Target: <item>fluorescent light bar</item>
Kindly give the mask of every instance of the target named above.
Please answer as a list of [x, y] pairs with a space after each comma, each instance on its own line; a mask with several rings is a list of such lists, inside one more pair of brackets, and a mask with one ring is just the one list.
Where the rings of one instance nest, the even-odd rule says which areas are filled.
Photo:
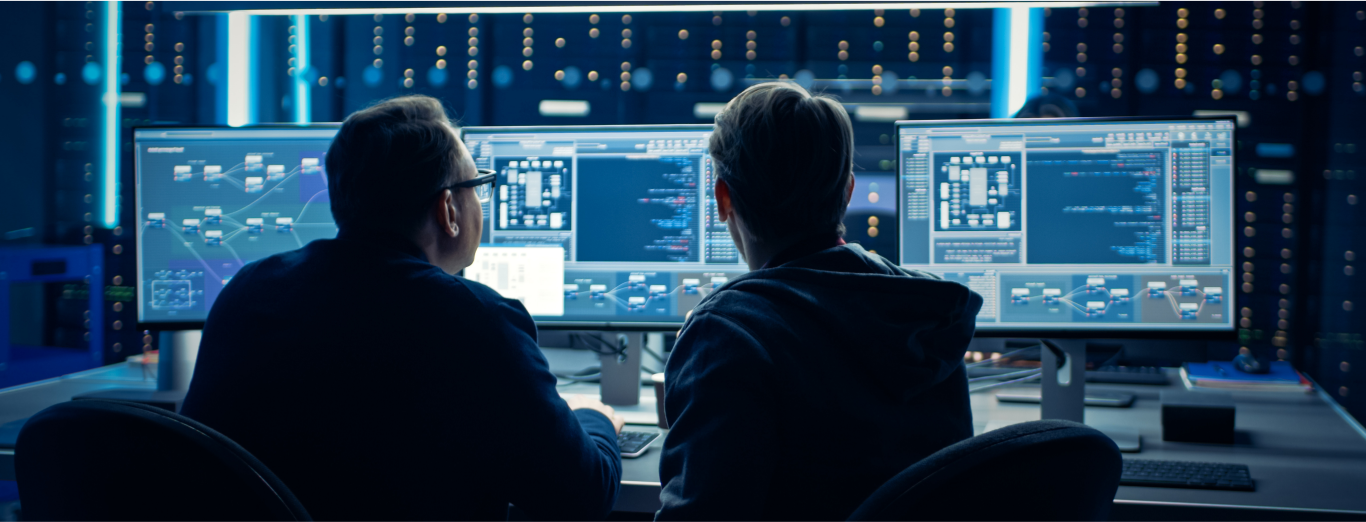
[[[789, 3], [731, 4], [619, 5], [536, 5], [427, 8], [377, 8], [255, 9], [232, 12], [253, 15], [325, 15], [334, 16], [388, 14], [515, 14], [590, 13], [619, 13], [745, 11], [839, 11], [884, 9], [895, 10], [918, 9], [983, 9], [1032, 7], [1041, 8], [1121, 7], [1156, 6], [1157, 2], [969, 2], [882, 3], [863, 2], [858, 3], [793, 4]], [[186, 11], [192, 14], [220, 13], [225, 11]]]
[[1010, 47], [1009, 66], [1010, 71], [1007, 89], [1005, 113], [1013, 116], [1025, 104], [1030, 93], [1026, 91], [1027, 85], [1027, 79], [1030, 72], [1030, 59], [1029, 55], [1032, 50], [1029, 45], [1030, 35], [1030, 17], [1029, 8], [1014, 7], [1010, 9], [1010, 26], [1009, 43]]
[[101, 222], [107, 228], [118, 227], [118, 217], [117, 198], [118, 184], [120, 128], [120, 94], [121, 66], [120, 62], [121, 16], [121, 7], [118, 1], [107, 1], [105, 7], [105, 38], [104, 77], [105, 81], [103, 97], [104, 111], [104, 160], [101, 193], [103, 204]]
[[893, 122], [908, 119], [909, 115], [908, 107], [902, 106], [872, 105], [858, 105], [855, 109], [855, 119], [862, 122]]
[[1254, 177], [1257, 182], [1261, 184], [1289, 185], [1294, 182], [1294, 172], [1287, 170], [1254, 169]]
[[251, 63], [254, 36], [252, 15], [241, 11], [228, 13], [228, 69], [227, 73], [228, 91], [227, 124], [235, 127], [253, 123], [254, 107], [254, 93]]
[[295, 123], [304, 124], [311, 123], [311, 90], [307, 72], [310, 66], [309, 43], [309, 15], [293, 15], [295, 30], [296, 42], [294, 46], [296, 62], [294, 82], [294, 95]]
[[1042, 11], [1036, 8], [1024, 7], [999, 8], [994, 14], [991, 98], [992, 102], [991, 117], [996, 118], [1009, 118], [1014, 116], [1031, 96], [1039, 92], [1042, 78]]
[[121, 92], [118, 96], [120, 106], [123, 106], [131, 108], [143, 108], [146, 104], [146, 94], [141, 92]]
[[542, 100], [539, 104], [539, 114], [546, 117], [584, 117], [589, 115], [591, 107], [588, 101], [582, 100]]
[[713, 120], [717, 114], [725, 108], [726, 103], [700, 102], [694, 105], [694, 116], [699, 119]]

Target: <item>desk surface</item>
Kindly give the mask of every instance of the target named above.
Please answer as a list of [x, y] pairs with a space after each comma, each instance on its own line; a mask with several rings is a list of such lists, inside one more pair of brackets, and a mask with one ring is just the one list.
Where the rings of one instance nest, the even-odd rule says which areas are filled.
[[[1137, 430], [1143, 437], [1141, 453], [1125, 454], [1125, 458], [1184, 460], [1248, 464], [1256, 484], [1256, 492], [1219, 491], [1121, 486], [1116, 496], [1116, 518], [1205, 518], [1211, 510], [1238, 510], [1224, 515], [1245, 519], [1366, 517], [1366, 435], [1322, 394], [1234, 392], [1239, 443], [1232, 446], [1161, 441], [1159, 386], [1090, 384], [1088, 390], [1133, 392], [1138, 398], [1132, 408], [1086, 407], [1086, 423], [1099, 428], [1116, 427]], [[0, 391], [0, 425], [20, 420], [78, 393], [118, 387], [154, 388], [154, 380], [145, 379], [140, 368], [119, 364]], [[622, 494], [617, 505], [618, 511], [649, 512], [657, 510], [660, 485], [658, 474], [659, 440], [640, 458], [624, 460]], [[990, 392], [972, 396], [975, 432], [981, 433], [988, 427], [1040, 419], [1038, 405], [998, 403]], [[654, 407], [653, 389], [642, 386], [642, 405], [624, 409], [645, 420]], [[13, 450], [0, 449], [0, 480], [13, 480]], [[562, 393], [595, 393], [596, 385], [578, 384], [561, 387]], [[631, 430], [657, 431], [656, 426], [630, 425]]]

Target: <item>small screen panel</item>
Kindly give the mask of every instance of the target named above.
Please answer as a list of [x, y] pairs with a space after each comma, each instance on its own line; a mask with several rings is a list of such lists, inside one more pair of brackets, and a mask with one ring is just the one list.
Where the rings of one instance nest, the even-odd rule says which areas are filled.
[[1232, 331], [1234, 327], [1233, 230], [1234, 123], [1229, 120], [1036, 120], [898, 122], [899, 164], [900, 263], [905, 267], [928, 271], [969, 286], [986, 298], [976, 326], [981, 331]]
[[245, 264], [275, 254], [300, 248], [312, 240], [334, 238], [338, 230], [332, 220], [325, 171], [325, 156], [337, 127], [301, 127], [293, 128], [149, 128], [134, 130], [137, 221], [138, 318], [140, 323], [203, 323], [218, 293]]
[[[465, 128], [463, 138], [478, 166], [497, 172], [497, 189], [486, 211], [483, 244], [466, 276], [484, 282], [507, 297], [520, 298], [540, 325], [598, 327], [676, 324], [713, 289], [748, 271], [714, 205], [712, 190], [715, 179], [706, 149], [711, 125], [674, 126]], [[547, 299], [546, 274], [554, 274], [560, 299]]]

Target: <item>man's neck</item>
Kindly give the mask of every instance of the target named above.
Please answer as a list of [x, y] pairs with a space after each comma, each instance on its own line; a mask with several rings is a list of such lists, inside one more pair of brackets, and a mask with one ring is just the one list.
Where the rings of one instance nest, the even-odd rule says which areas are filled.
[[787, 244], [780, 244], [776, 249], [772, 243], [755, 242], [748, 239], [744, 239], [744, 258], [751, 271], [763, 268], [773, 257], [786, 248]]
[[766, 244], [762, 256], [746, 257], [752, 271], [763, 268], [775, 268], [790, 262], [827, 249], [846, 244], [838, 233], [832, 231], [827, 233], [819, 233], [797, 238], [782, 242], [780, 247]]

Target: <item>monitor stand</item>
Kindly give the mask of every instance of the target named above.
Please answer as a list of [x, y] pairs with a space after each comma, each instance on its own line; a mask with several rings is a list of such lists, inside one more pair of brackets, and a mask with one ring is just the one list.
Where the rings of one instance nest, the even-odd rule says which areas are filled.
[[115, 388], [80, 394], [72, 397], [73, 400], [90, 399], [119, 400], [146, 404], [178, 412], [192, 377], [202, 331], [194, 331], [164, 331], [159, 333], [158, 342], [157, 385], [155, 389], [137, 388]]
[[1041, 391], [1041, 418], [1067, 420], [1080, 423], [1084, 422], [1086, 340], [1082, 339], [1063, 339], [1057, 340], [1041, 339], [1044, 348], [1040, 350], [1042, 368]]
[[[1067, 420], [1081, 423], [1085, 422], [1085, 370], [1087, 341], [1083, 339], [1042, 339], [1041, 362], [1043, 371], [1041, 385], [1041, 418]], [[1139, 452], [1141, 448], [1141, 436], [1135, 429], [1107, 426], [1090, 426], [1111, 438], [1122, 452]]]
[[618, 346], [625, 346], [625, 351], [620, 355], [600, 355], [600, 389], [601, 399], [604, 404], [615, 406], [631, 406], [640, 404], [642, 346], [645, 341], [645, 334], [640, 332], [616, 334]]

